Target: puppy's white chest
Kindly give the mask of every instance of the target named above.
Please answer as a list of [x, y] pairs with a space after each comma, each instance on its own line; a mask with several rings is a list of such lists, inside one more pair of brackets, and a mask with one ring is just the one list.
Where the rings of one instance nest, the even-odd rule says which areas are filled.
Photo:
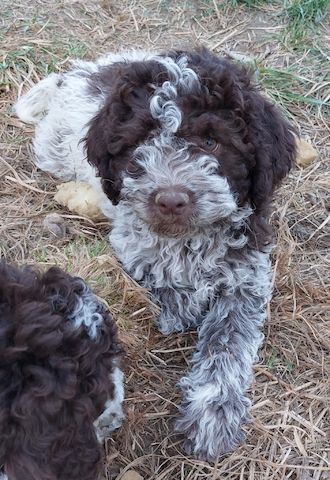
[[213, 240], [212, 245], [209, 239], [206, 243], [204, 238], [198, 237], [191, 239], [159, 237], [148, 230], [133, 227], [125, 222], [122, 216], [114, 224], [110, 237], [110, 241], [125, 270], [136, 280], [143, 283], [147, 288], [160, 288], [167, 287], [202, 292], [211, 291], [214, 287], [214, 280], [211, 282], [211, 272], [218, 268], [220, 262], [219, 256], [224, 248], [220, 245], [216, 248]]

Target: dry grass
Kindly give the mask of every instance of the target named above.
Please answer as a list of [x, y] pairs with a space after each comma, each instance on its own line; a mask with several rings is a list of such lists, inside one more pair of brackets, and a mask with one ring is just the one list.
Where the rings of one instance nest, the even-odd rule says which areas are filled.
[[[329, 168], [329, 119], [326, 114], [329, 103], [329, 36], [325, 19], [319, 27], [319, 36], [294, 49], [287, 41], [281, 2], [258, 2], [254, 8], [236, 2], [147, 0], [97, 1], [2, 0], [0, 63], [0, 149], [1, 200], [0, 241], [1, 254], [11, 260], [48, 265], [55, 263], [90, 280], [98, 294], [108, 301], [120, 324], [123, 340], [127, 346], [126, 371], [126, 407], [128, 419], [123, 428], [108, 442], [106, 476], [108, 480], [121, 477], [124, 471], [131, 468], [138, 470], [146, 480], [212, 480], [221, 479], [250, 480], [324, 480], [330, 478], [329, 369], [330, 332], [328, 287], [329, 279]], [[318, 160], [305, 170], [295, 170], [277, 198], [274, 222], [278, 231], [278, 243], [274, 256], [274, 294], [259, 363], [255, 368], [255, 380], [251, 388], [254, 421], [246, 427], [248, 441], [231, 455], [220, 458], [215, 467], [183, 454], [179, 437], [173, 435], [172, 424], [181, 395], [175, 384], [187, 367], [194, 340], [194, 333], [162, 337], [153, 326], [154, 309], [143, 292], [122, 272], [105, 240], [108, 224], [96, 224], [63, 211], [53, 200], [56, 181], [34, 167], [29, 146], [33, 130], [19, 123], [9, 111], [19, 91], [51, 71], [66, 68], [69, 59], [76, 56], [92, 57], [102, 52], [129, 46], [150, 47], [185, 47], [202, 43], [215, 51], [254, 62], [269, 94], [281, 103], [305, 137], [311, 141], [320, 153]], [[69, 234], [59, 240], [41, 226], [48, 212], [60, 212], [69, 228]], [[290, 70], [291, 80], [276, 73], [283, 69]]]

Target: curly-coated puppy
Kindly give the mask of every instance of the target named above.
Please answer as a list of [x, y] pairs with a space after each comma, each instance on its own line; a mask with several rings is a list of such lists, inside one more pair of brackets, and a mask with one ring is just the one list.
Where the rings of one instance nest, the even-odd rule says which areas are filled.
[[[102, 463], [100, 441], [123, 421], [122, 403], [123, 399], [123, 375], [120, 369], [120, 360], [122, 349], [117, 338], [117, 328], [109, 312], [81, 278], [73, 277], [54, 267], [42, 274], [28, 267], [19, 269], [1, 262], [0, 269], [0, 477], [15, 480], [97, 480]], [[1, 475], [1, 465], [5, 471]]]
[[186, 449], [210, 460], [234, 448], [245, 438], [240, 425], [248, 419], [250, 402], [246, 393], [252, 379], [252, 366], [263, 338], [260, 328], [266, 317], [266, 306], [271, 294], [271, 284], [269, 211], [273, 193], [294, 163], [296, 146], [293, 129], [273, 103], [259, 92], [246, 68], [202, 50], [191, 52], [174, 52], [167, 54], [136, 52], [105, 56], [94, 62], [75, 61], [73, 69], [67, 73], [50, 75], [19, 100], [15, 110], [20, 118], [37, 124], [34, 146], [38, 165], [60, 178], [86, 180], [97, 186], [96, 170], [100, 176], [105, 195], [100, 207], [114, 219], [110, 242], [127, 272], [144, 286], [150, 289], [162, 308], [158, 323], [164, 334], [198, 327], [198, 341], [189, 372], [180, 382], [184, 398], [176, 428], [186, 435]]

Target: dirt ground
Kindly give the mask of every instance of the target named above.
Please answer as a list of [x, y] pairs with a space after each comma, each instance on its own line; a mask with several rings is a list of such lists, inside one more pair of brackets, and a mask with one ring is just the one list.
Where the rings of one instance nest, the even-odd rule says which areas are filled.
[[[118, 320], [127, 352], [125, 361], [127, 422], [107, 443], [106, 480], [120, 479], [127, 469], [135, 469], [147, 480], [235, 480], [320, 480], [330, 479], [330, 419], [329, 405], [330, 367], [329, 363], [330, 333], [328, 284], [329, 280], [329, 144], [330, 50], [329, 21], [325, 20], [299, 42], [291, 41], [282, 2], [262, 2], [251, 8], [239, 2], [148, 0], [140, 1], [72, 0], [2, 0], [0, 19], [0, 190], [0, 255], [19, 263], [36, 263], [42, 267], [56, 264], [88, 279], [97, 293], [106, 299]], [[300, 132], [318, 151], [318, 158], [304, 169], [296, 168], [277, 195], [273, 220], [279, 240], [274, 253], [274, 296], [269, 309], [269, 318], [264, 330], [265, 338], [250, 395], [253, 401], [253, 422], [245, 427], [247, 442], [231, 454], [220, 458], [215, 466], [185, 455], [181, 447], [181, 438], [173, 434], [173, 421], [181, 395], [175, 383], [187, 368], [194, 341], [194, 333], [162, 337], [153, 326], [154, 310], [146, 295], [123, 272], [111, 253], [105, 235], [111, 226], [105, 222], [94, 223], [64, 210], [53, 199], [57, 181], [34, 167], [31, 147], [33, 128], [20, 123], [10, 112], [17, 95], [51, 71], [66, 70], [71, 59], [77, 57], [92, 58], [103, 52], [133, 47], [154, 48], [183, 48], [204, 44], [216, 53], [228, 55], [237, 60], [249, 61], [256, 68], [256, 76], [271, 97], [283, 107]], [[59, 213], [66, 224], [64, 237], [56, 238], [44, 224], [45, 216], [53, 211]]]

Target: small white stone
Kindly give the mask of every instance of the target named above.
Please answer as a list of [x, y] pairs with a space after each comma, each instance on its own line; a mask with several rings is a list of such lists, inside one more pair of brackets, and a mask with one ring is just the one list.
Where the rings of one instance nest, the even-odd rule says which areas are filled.
[[46, 215], [43, 221], [43, 227], [56, 237], [60, 238], [65, 236], [70, 233], [69, 230], [68, 226], [65, 224], [64, 220], [59, 214], [55, 213], [51, 213], [47, 215]]

